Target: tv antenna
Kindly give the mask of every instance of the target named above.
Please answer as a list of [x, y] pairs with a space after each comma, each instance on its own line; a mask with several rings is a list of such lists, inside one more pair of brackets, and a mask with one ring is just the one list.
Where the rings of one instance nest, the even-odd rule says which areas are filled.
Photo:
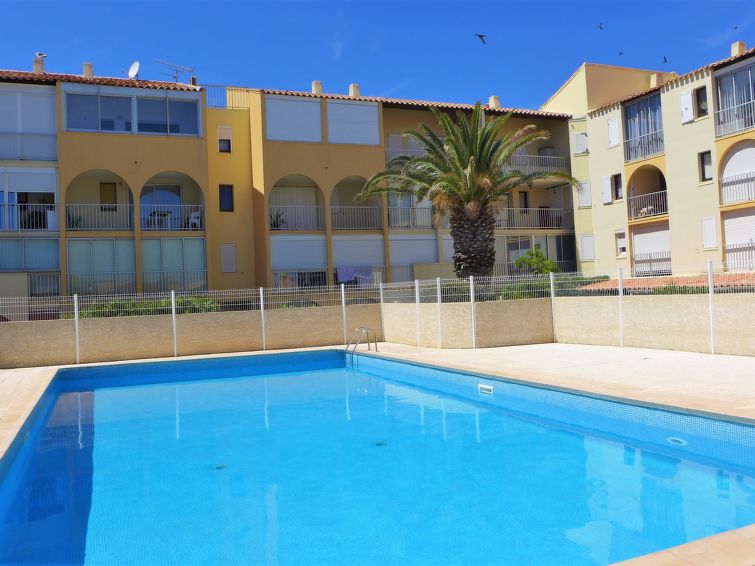
[[134, 61], [130, 67], [127, 74], [128, 78], [134, 80], [134, 79], [138, 80], [138, 74], [140, 66], [140, 65], [139, 61]]
[[195, 75], [195, 71], [194, 67], [186, 66], [172, 63], [167, 61], [156, 59], [155, 62], [168, 68], [170, 72], [161, 72], [161, 74], [171, 77], [174, 82], [179, 82], [180, 76], [183, 74], [188, 74], [189, 79], [186, 83], [191, 83]]

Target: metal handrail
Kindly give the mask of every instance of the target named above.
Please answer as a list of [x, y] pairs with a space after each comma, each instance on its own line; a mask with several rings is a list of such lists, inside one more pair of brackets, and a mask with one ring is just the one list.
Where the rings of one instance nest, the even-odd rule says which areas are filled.
[[368, 350], [371, 350], [370, 336], [372, 335], [376, 353], [378, 350], [377, 339], [377, 335], [374, 329], [366, 327], [358, 327], [354, 332], [351, 339], [345, 348], [345, 353], [350, 355], [351, 362], [353, 366], [353, 360], [356, 350], [361, 343], [362, 339], [366, 337], [367, 340]]

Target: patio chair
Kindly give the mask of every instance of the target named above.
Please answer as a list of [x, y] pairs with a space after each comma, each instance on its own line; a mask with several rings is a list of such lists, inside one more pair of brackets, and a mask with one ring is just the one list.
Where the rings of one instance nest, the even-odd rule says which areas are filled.
[[67, 208], [66, 212], [68, 227], [70, 229], [80, 228], [79, 227], [81, 223], [81, 216], [72, 216], [71, 212]]
[[188, 228], [191, 230], [202, 230], [202, 226], [201, 211], [195, 211], [191, 213], [191, 214], [188, 220]]

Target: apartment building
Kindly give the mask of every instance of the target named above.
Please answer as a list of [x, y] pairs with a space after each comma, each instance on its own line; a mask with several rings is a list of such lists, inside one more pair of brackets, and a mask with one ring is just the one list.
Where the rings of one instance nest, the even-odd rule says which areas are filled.
[[709, 259], [717, 270], [755, 269], [755, 105], [753, 101], [755, 50], [747, 50], [742, 42], [733, 43], [729, 57], [681, 75], [670, 73], [585, 64], [543, 105], [542, 109], [570, 113], [572, 174], [581, 182], [574, 196], [579, 269], [587, 273], [616, 273], [619, 268], [636, 276], [678, 274], [699, 270]]

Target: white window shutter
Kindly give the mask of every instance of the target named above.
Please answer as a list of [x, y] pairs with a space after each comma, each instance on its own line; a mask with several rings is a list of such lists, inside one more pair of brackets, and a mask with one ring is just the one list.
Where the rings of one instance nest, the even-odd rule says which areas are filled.
[[603, 204], [607, 204], [613, 202], [612, 195], [611, 180], [610, 176], [606, 176], [601, 178], [601, 182], [602, 196]]
[[574, 133], [574, 153], [579, 154], [587, 152], [588, 147], [587, 142], [587, 133], [584, 132]]
[[690, 91], [680, 93], [680, 96], [681, 122], [684, 124], [690, 122], [694, 120], [693, 103], [693, 98], [691, 90]]
[[234, 273], [237, 271], [236, 258], [236, 244], [221, 244], [221, 273]]
[[618, 135], [618, 122], [616, 118], [612, 118], [608, 120], [608, 143], [609, 147], [617, 146], [619, 142]]
[[591, 190], [590, 181], [580, 182], [578, 186], [578, 207], [582, 208], [591, 206]]
[[584, 235], [580, 236], [581, 260], [584, 261], [592, 261], [595, 259], [594, 242], [594, 238], [591, 234], [589, 235]]
[[716, 222], [715, 217], [702, 217], [702, 226], [703, 248], [706, 249], [713, 249], [717, 247]]
[[217, 127], [218, 137], [218, 139], [231, 139], [231, 127], [229, 126], [224, 126], [222, 125]]

